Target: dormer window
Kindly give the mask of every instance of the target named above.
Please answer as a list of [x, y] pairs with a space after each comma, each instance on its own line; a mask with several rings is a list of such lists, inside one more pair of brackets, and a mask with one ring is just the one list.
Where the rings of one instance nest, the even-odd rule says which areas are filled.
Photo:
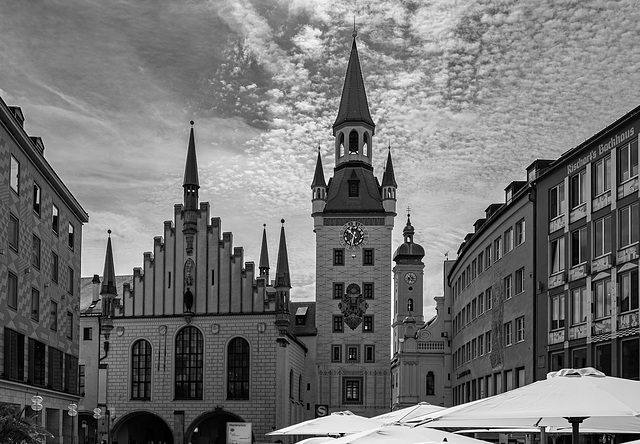
[[305, 307], [298, 307], [295, 316], [295, 325], [302, 326], [306, 325], [306, 319], [308, 307], [304, 306]]
[[352, 130], [349, 135], [349, 154], [358, 154], [359, 150], [358, 143], [358, 134], [356, 130]]

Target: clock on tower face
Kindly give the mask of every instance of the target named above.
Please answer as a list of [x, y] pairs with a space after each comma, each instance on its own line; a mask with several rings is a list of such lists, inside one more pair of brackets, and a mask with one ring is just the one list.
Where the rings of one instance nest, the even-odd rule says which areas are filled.
[[416, 283], [417, 279], [417, 278], [416, 274], [412, 272], [409, 272], [405, 274], [404, 279], [407, 284], [412, 285]]
[[360, 247], [366, 243], [368, 239], [368, 234], [366, 226], [359, 222], [355, 221], [351, 221], [342, 226], [340, 233], [339, 240], [342, 245], [349, 249], [352, 249]]

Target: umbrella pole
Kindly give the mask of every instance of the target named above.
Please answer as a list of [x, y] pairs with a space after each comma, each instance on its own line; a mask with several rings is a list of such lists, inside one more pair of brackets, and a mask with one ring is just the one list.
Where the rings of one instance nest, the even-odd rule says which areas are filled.
[[579, 424], [583, 422], [584, 419], [587, 419], [584, 417], [569, 417], [567, 418], [566, 418], [571, 425], [572, 423], [572, 444], [579, 444]]
[[540, 426], [540, 444], [546, 444], [547, 440], [546, 433], [546, 427], [544, 426]]

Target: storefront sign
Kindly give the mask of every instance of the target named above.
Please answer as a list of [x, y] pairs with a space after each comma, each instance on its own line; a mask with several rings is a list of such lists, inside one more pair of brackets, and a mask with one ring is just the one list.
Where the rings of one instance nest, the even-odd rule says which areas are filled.
[[590, 163], [613, 149], [619, 144], [626, 141], [635, 135], [635, 127], [630, 127], [629, 129], [612, 137], [607, 141], [599, 144], [597, 148], [595, 148], [571, 164], [567, 165], [567, 173], [571, 174], [589, 163]]
[[252, 444], [252, 424], [243, 422], [228, 422], [227, 425], [227, 444]]

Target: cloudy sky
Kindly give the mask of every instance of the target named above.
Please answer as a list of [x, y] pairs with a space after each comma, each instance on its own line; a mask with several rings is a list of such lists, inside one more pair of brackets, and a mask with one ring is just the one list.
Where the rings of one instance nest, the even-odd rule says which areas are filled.
[[162, 234], [163, 221], [173, 219], [173, 204], [182, 202], [182, 179], [190, 119], [195, 121], [202, 201], [209, 201], [224, 230], [234, 232], [234, 245], [245, 247], [245, 260], [258, 262], [262, 223], [267, 223], [271, 258], [275, 262], [280, 219], [285, 217], [294, 299], [313, 299], [315, 284], [314, 241], [310, 196], [317, 146], [321, 147], [326, 177], [332, 176], [332, 124], [336, 115], [350, 48], [354, 15], [357, 23], [359, 53], [376, 133], [373, 144], [375, 174], [381, 179], [386, 148], [390, 143], [399, 190], [394, 249], [400, 243], [409, 205], [417, 241], [425, 247], [425, 302], [433, 315], [433, 297], [442, 294], [442, 262], [447, 251], [452, 259], [462, 239], [490, 203], [504, 202], [504, 187], [512, 180], [525, 180], [525, 168], [536, 158], [556, 158], [640, 104], [640, 9], [634, 0], [304, 0], [2, 0], [0, 19], [0, 94], [6, 103], [23, 107], [27, 133], [43, 137], [46, 157], [91, 216], [83, 234], [82, 276], [102, 273], [107, 228], [112, 230], [117, 274], [130, 274], [153, 245], [153, 237]]

